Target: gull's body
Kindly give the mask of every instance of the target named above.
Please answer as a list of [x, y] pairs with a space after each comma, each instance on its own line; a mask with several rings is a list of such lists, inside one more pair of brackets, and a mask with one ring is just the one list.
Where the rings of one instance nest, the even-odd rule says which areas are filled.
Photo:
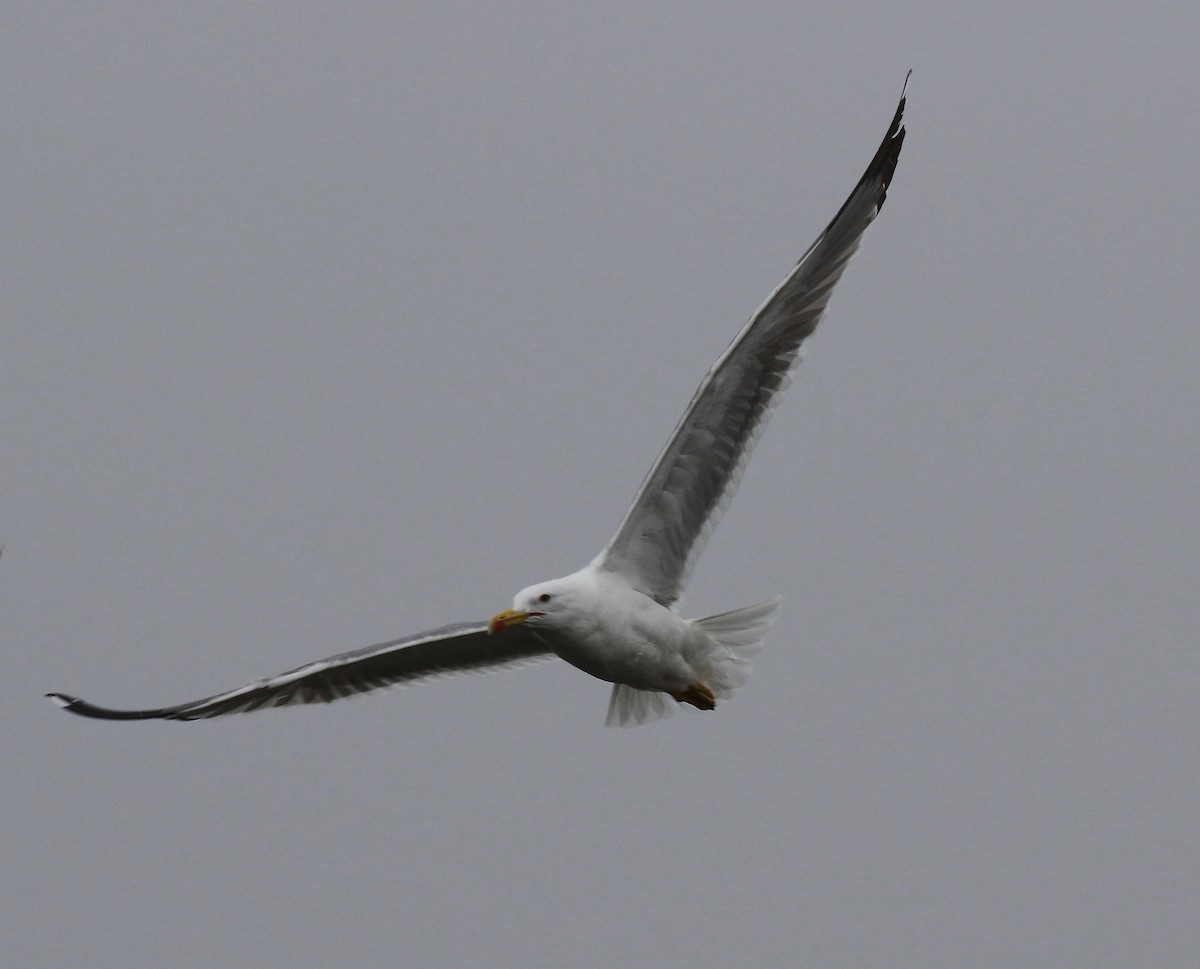
[[884, 202], [904, 138], [903, 95], [887, 134], [849, 198], [801, 260], [746, 324], [706, 376], [611, 541], [591, 563], [571, 575], [528, 587], [517, 594], [512, 606], [485, 622], [458, 624], [336, 656], [202, 700], [156, 709], [112, 710], [61, 693], [48, 696], [75, 714], [102, 719], [199, 719], [266, 707], [322, 702], [446, 672], [515, 665], [555, 654], [587, 673], [613, 684], [608, 723], [639, 723], [671, 712], [673, 700], [708, 710], [745, 680], [748, 656], [763, 641], [778, 603], [778, 599], [697, 620], [684, 619], [675, 609], [700, 552], [737, 487], [751, 451], [786, 386], [804, 341], [815, 330], [843, 269]]

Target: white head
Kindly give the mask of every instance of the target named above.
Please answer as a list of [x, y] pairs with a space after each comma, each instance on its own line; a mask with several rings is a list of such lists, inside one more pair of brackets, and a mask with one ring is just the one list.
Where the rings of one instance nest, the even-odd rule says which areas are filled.
[[525, 588], [516, 594], [511, 608], [502, 611], [491, 618], [488, 627], [490, 633], [497, 634], [510, 627], [521, 624], [527, 624], [532, 628], [551, 630], [574, 624], [586, 605], [586, 597], [577, 574], [561, 578], [538, 583]]

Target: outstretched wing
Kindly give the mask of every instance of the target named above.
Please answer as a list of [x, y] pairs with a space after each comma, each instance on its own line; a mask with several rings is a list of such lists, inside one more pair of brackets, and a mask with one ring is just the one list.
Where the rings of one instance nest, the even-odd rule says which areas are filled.
[[737, 487], [753, 447], [786, 386], [803, 344], [819, 324], [833, 289], [866, 230], [883, 205], [905, 135], [902, 119], [906, 99], [903, 92], [894, 119], [870, 164], [841, 209], [795, 267], [738, 334], [706, 376], [668, 442], [648, 474], [616, 534], [592, 565], [621, 574], [633, 587], [667, 606], [681, 596], [699, 555]]
[[434, 675], [517, 665], [551, 655], [546, 645], [531, 631], [518, 625], [495, 637], [488, 634], [486, 623], [460, 623], [338, 655], [198, 701], [155, 709], [125, 710], [105, 708], [68, 695], [53, 693], [46, 695], [63, 708], [80, 716], [113, 720], [169, 719], [174, 720], [194, 720], [271, 707], [327, 702]]

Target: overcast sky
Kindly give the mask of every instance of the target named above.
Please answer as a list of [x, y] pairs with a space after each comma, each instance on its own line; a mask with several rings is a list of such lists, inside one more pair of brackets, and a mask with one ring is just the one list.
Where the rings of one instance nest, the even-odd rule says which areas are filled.
[[[1004, 967], [1180, 967], [1200, 952], [1200, 593], [1200, 333], [1197, 328], [1199, 13], [1196, 4], [878, 3], [277, 3], [7, 5], [1, 21], [4, 137], [0, 466], [2, 944], [11, 966], [255, 967]], [[695, 616], [782, 594], [782, 616], [749, 684], [713, 715], [688, 711], [636, 731], [603, 728], [608, 687], [557, 660], [514, 672], [443, 679], [346, 703], [189, 724], [86, 722], [41, 699], [51, 689], [122, 707], [186, 701], [343, 650], [500, 610], [524, 584], [577, 569], [603, 546], [706, 368], [842, 203], [883, 136], [910, 66], [908, 136], [887, 205], [850, 266], [683, 604]]]

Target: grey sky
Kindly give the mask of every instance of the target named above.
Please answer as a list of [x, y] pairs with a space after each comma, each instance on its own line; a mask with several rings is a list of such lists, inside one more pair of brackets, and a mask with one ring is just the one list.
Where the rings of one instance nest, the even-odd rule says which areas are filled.
[[[4, 948], [14, 966], [631, 966], [1012, 967], [1187, 966], [1200, 948], [1200, 744], [1197, 249], [1196, 7], [1190, 3], [1075, 7], [841, 4], [818, 12], [780, 4], [464, 4], [208, 4], [187, 13], [144, 4], [11, 5], [3, 16], [7, 177], [3, 180], [2, 507]], [[721, 709], [626, 732], [602, 728], [608, 689], [564, 664], [431, 683], [343, 704], [193, 724], [99, 724], [65, 716], [40, 698], [52, 688], [125, 707], [187, 700], [347, 648], [497, 611], [521, 585], [577, 568], [603, 545], [706, 368], [834, 212], [882, 138], [909, 66], [908, 137], [892, 189], [696, 574], [684, 609], [698, 615], [782, 593], [784, 613], [749, 685]]]

